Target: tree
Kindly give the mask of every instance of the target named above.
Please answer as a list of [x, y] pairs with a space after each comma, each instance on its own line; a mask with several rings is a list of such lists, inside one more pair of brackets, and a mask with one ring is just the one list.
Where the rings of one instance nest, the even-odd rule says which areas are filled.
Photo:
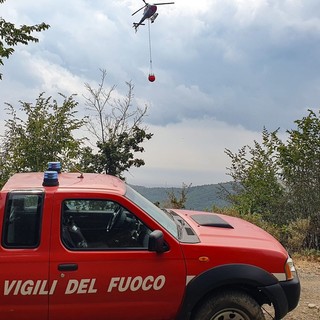
[[277, 131], [269, 132], [264, 128], [262, 135], [262, 143], [254, 142], [254, 147], [246, 146], [242, 147], [237, 153], [233, 153], [227, 148], [225, 152], [231, 159], [231, 166], [229, 169], [229, 174], [233, 179], [233, 191], [228, 193], [228, 200], [242, 213], [256, 213], [263, 214], [266, 219], [273, 219], [272, 213], [280, 208], [284, 194], [284, 188], [280, 180], [277, 147], [280, 142], [277, 136]]
[[167, 192], [168, 199], [166, 203], [165, 202], [165, 207], [171, 208], [174, 209], [185, 209], [185, 205], [187, 200], [187, 195], [189, 192], [192, 184], [186, 185], [188, 184], [183, 183], [182, 186], [181, 190], [177, 193], [179, 193], [179, 198], [176, 194], [173, 188], [172, 189], [172, 190]]
[[115, 85], [108, 90], [104, 88], [106, 76], [106, 70], [101, 70], [102, 75], [100, 83], [97, 90], [88, 84], [84, 84], [89, 94], [85, 99], [88, 110], [91, 114], [87, 126], [89, 132], [95, 137], [96, 141], [97, 152], [95, 154], [91, 147], [84, 148], [82, 156], [81, 166], [86, 171], [111, 174], [123, 178], [123, 172], [128, 171], [132, 166], [139, 167], [145, 164], [144, 160], [135, 157], [136, 152], [144, 153], [144, 148], [140, 145], [146, 140], [150, 140], [153, 134], [147, 132], [147, 128], [142, 124], [147, 111], [147, 105], [145, 108], [133, 107], [132, 105], [134, 85], [130, 82], [127, 82], [128, 90], [127, 96], [123, 99], [119, 99], [115, 100], [112, 98], [115, 90]]
[[289, 243], [297, 243], [297, 230], [302, 228], [307, 229], [307, 234], [300, 243], [303, 248], [314, 249], [320, 249], [320, 163], [320, 110], [318, 116], [313, 110], [308, 110], [309, 114], [301, 119], [294, 121], [298, 128], [287, 131], [288, 137], [284, 144], [277, 136], [277, 131], [269, 133], [265, 128], [262, 134], [263, 138], [262, 146], [255, 141], [254, 147], [245, 146], [236, 153], [226, 150], [227, 155], [231, 158], [232, 164], [228, 169], [236, 188], [233, 193], [228, 193], [229, 199], [240, 212], [247, 213], [258, 213], [266, 220], [276, 224], [283, 229]]
[[[47, 24], [43, 23], [35, 25], [30, 26], [26, 25], [23, 25], [18, 28], [12, 23], [6, 21], [0, 16], [0, 65], [4, 65], [3, 58], [8, 58], [12, 55], [14, 51], [13, 47], [19, 44], [23, 44], [26, 45], [30, 42], [38, 42], [38, 38], [31, 35], [34, 32], [40, 32], [45, 30], [51, 27]], [[5, 2], [7, 0], [0, 0], [0, 4]], [[0, 72], [0, 80], [2, 79], [2, 75]]]
[[85, 124], [85, 119], [81, 120], [76, 119], [76, 113], [75, 109], [78, 104], [74, 99], [73, 95], [69, 97], [60, 95], [63, 99], [62, 105], [50, 97], [45, 98], [43, 92], [37, 99], [35, 105], [25, 102], [20, 102], [21, 106], [20, 110], [24, 116], [19, 117], [17, 111], [11, 104], [7, 104], [7, 109], [9, 118], [5, 123], [5, 132], [1, 142], [1, 155], [0, 166], [2, 184], [12, 174], [16, 172], [45, 171], [48, 161], [61, 161], [64, 168], [69, 169], [75, 164], [78, 158], [83, 139], [78, 139], [74, 138], [73, 133]]
[[310, 224], [313, 228], [309, 232], [308, 242], [307, 246], [320, 248], [320, 110], [317, 115], [313, 110], [308, 110], [308, 115], [299, 120], [294, 121], [298, 128], [286, 131], [289, 135], [287, 143], [279, 145], [280, 163], [282, 170], [282, 175], [289, 195], [291, 211], [295, 219], [310, 219]]

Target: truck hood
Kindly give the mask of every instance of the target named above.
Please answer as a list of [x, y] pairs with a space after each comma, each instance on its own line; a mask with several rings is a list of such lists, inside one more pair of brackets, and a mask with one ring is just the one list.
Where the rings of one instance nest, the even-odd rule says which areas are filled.
[[[191, 228], [199, 239], [199, 244], [206, 246], [211, 246], [224, 248], [241, 249], [257, 251], [275, 251], [287, 255], [286, 251], [280, 243], [271, 235], [253, 224], [239, 218], [229, 216], [220, 214], [197, 211], [182, 210], [174, 209], [170, 211], [172, 212], [184, 220]], [[191, 234], [190, 230], [188, 233]]]

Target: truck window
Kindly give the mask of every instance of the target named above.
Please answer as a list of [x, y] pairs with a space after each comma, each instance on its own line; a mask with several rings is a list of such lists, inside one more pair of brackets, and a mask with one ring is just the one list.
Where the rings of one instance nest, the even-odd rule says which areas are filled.
[[36, 248], [40, 242], [40, 234], [42, 211], [42, 206], [43, 192], [12, 192], [8, 194], [4, 218], [2, 244], [5, 248]]
[[126, 192], [125, 196], [134, 203], [142, 209], [147, 214], [150, 216], [159, 223], [168, 231], [175, 237], [178, 238], [178, 230], [177, 225], [174, 221], [170, 215], [166, 214], [166, 213], [151, 202], [145, 198], [131, 187], [127, 185], [126, 188]]
[[151, 230], [133, 214], [121, 205], [111, 200], [81, 199], [75, 200], [64, 200], [62, 207], [61, 230], [61, 238], [64, 245], [71, 250], [117, 250], [121, 249], [140, 250], [142, 249], [147, 250], [148, 246], [148, 238]]

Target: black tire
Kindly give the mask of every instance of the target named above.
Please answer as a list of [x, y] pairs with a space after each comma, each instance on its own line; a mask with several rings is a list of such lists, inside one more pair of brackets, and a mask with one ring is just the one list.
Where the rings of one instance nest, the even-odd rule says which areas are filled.
[[265, 320], [262, 310], [258, 303], [251, 297], [245, 293], [240, 291], [233, 291], [229, 290], [210, 297], [203, 303], [197, 311], [195, 315], [194, 320]]

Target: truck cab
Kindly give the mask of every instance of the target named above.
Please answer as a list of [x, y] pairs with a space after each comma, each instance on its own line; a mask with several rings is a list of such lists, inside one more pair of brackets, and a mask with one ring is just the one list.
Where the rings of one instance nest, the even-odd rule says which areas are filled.
[[43, 173], [20, 173], [13, 175], [3, 187], [0, 194], [0, 228], [1, 232], [0, 261], [0, 318], [13, 320], [31, 319], [35, 320], [86, 319], [173, 319], [208, 320], [237, 319], [256, 320], [265, 319], [264, 305], [272, 306], [275, 319], [281, 319], [298, 304], [300, 292], [299, 280], [291, 258], [283, 247], [270, 235], [256, 226], [237, 218], [206, 212], [167, 209], [162, 210], [150, 202], [123, 181], [113, 176], [89, 173], [64, 173], [52, 169]]

